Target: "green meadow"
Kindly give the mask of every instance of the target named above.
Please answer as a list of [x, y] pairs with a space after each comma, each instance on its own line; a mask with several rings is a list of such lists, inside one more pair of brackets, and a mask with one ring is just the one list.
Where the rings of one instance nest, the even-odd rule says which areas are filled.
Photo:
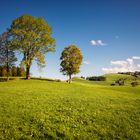
[[12, 140], [16, 139], [25, 140], [32, 139], [36, 140], [49, 139], [68, 139], [87, 140], [89, 139], [94, 140], [98, 139], [107, 140], [119, 139], [123, 140], [125, 139], [136, 140], [140, 140], [140, 86], [131, 87], [129, 79], [132, 80], [131, 76], [127, 77], [128, 80], [125, 86], [110, 86], [113, 80], [122, 75], [106, 75], [108, 81], [102, 82], [93, 82], [78, 78], [74, 78], [73, 82], [69, 84], [65, 82], [60, 82], [42, 79], [37, 79], [25, 80], [17, 78], [8, 82], [0, 82], [0, 140]]

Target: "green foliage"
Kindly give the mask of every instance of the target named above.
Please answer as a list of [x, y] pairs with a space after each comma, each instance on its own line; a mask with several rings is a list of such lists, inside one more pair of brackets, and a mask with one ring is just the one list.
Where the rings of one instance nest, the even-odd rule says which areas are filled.
[[88, 77], [85, 79], [92, 81], [106, 81], [106, 77], [102, 76], [91, 76], [93, 77]]
[[[10, 67], [9, 71], [9, 75], [10, 77], [14, 76], [19, 77], [24, 77], [26, 74], [24, 68], [20, 67], [18, 67], [12, 66], [14, 67]], [[7, 71], [6, 67], [0, 67], [0, 76], [2, 77], [6, 77], [7, 75]]]
[[82, 76], [79, 78], [85, 79], [87, 79], [83, 76]]
[[125, 82], [126, 79], [121, 78], [117, 80], [114, 82], [120, 86], [123, 86]]
[[16, 60], [17, 60], [15, 56], [15, 54], [12, 48], [11, 47], [12, 43], [11, 45], [11, 41], [10, 38], [11, 36], [9, 32], [5, 32], [1, 35], [0, 36], [0, 66], [7, 66], [7, 63], [9, 67], [13, 66], [14, 65]]
[[77, 46], [73, 45], [71, 45], [65, 48], [64, 49], [62, 53], [60, 58], [61, 62], [61, 67], [60, 71], [65, 75], [69, 76], [69, 83], [71, 80], [71, 75], [79, 73], [81, 64], [82, 64], [83, 57], [80, 50]]
[[7, 80], [9, 80], [10, 71], [10, 67], [12, 67], [15, 63], [16, 60], [17, 62], [17, 57], [16, 59], [15, 54], [12, 48], [11, 47], [12, 45], [11, 40], [11, 36], [9, 32], [5, 32], [1, 35], [0, 36], [0, 66], [7, 68], [3, 70], [3, 75], [6, 76], [7, 76]]
[[114, 83], [109, 84], [112, 86], [113, 86], [117, 85]]
[[135, 81], [139, 78], [140, 74], [140, 72], [136, 71], [137, 72], [132, 73], [132, 77], [133, 76]]
[[8, 30], [11, 32], [12, 36], [12, 42], [13, 48], [23, 53], [24, 54], [24, 58], [23, 59], [22, 64], [25, 64], [26, 68], [26, 77], [27, 79], [30, 78], [30, 67], [32, 63], [32, 60], [36, 60], [38, 65], [40, 66], [44, 66], [45, 62], [45, 58], [44, 54], [47, 52], [56, 50], [55, 49], [55, 40], [51, 37], [52, 31], [51, 27], [49, 25], [44, 19], [45, 18], [39, 17], [40, 18], [33, 17], [29, 15], [24, 15], [20, 17], [19, 17], [13, 21], [10, 29]]
[[82, 79], [76, 79], [70, 86], [64, 82], [57, 82], [38, 80], [32, 80], [32, 79], [28, 81], [22, 80], [6, 82], [1, 82], [0, 85], [0, 140], [13, 139], [32, 139], [36, 140], [43, 139], [76, 139], [83, 140], [81, 139], [89, 140], [104, 139], [108, 140], [119, 139], [125, 139], [138, 140], [140, 137], [140, 120], [139, 122], [140, 114], [140, 85], [134, 88], [130, 86], [117, 86], [99, 85], [103, 82], [93, 81], [89, 81]]
[[61, 82], [61, 80], [59, 79], [54, 80], [57, 82]]
[[1, 74], [0, 75], [4, 77], [8, 76], [7, 75], [7, 71], [6, 67], [3, 67], [1, 70]]
[[131, 83], [132, 87], [138, 86], [138, 82], [136, 81], [135, 81]]
[[17, 74], [17, 68], [16, 67], [12, 67], [11, 71], [12, 69], [12, 76], [16, 76]]
[[19, 71], [17, 75], [22, 76], [20, 77], [24, 77], [26, 75], [25, 70], [25, 69], [21, 67], [20, 66]]

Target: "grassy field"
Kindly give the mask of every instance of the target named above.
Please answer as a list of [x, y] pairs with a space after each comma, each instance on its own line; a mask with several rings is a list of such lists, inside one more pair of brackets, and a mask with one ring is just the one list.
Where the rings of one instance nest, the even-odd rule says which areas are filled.
[[28, 81], [24, 80], [13, 80], [9, 82], [0, 82], [0, 139], [5, 140], [20, 139], [37, 139], [35, 140], [44, 139], [77, 139], [81, 140], [83, 139], [87, 140], [89, 139], [94, 140], [98, 139], [107, 140], [117, 139], [136, 140], [140, 140], [140, 86], [134, 87], [129, 86], [131, 85], [123, 86], [108, 86], [116, 76], [107, 75], [109, 81], [105, 82], [90, 82], [85, 80], [79, 79], [75, 79], [73, 83], [69, 84], [65, 82], [59, 82], [33, 79]]

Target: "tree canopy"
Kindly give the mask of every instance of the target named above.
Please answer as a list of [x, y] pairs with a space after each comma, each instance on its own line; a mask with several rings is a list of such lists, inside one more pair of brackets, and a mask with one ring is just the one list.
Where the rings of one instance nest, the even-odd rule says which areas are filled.
[[26, 67], [26, 78], [29, 79], [30, 77], [30, 68], [33, 60], [36, 60], [38, 65], [43, 66], [45, 63], [45, 53], [51, 51], [55, 51], [55, 39], [51, 37], [52, 32], [52, 28], [49, 25], [44, 19], [45, 18], [39, 17], [39, 18], [31, 16], [32, 15], [24, 15], [20, 17], [19, 17], [13, 21], [10, 29], [9, 30], [12, 35], [12, 45], [14, 48], [14, 49], [19, 51], [23, 53], [24, 56], [22, 62]]
[[80, 66], [82, 63], [83, 57], [81, 52], [79, 48], [75, 45], [71, 45], [65, 48], [64, 49], [62, 53], [60, 58], [61, 62], [61, 67], [60, 71], [65, 75], [69, 76], [69, 84], [71, 81], [71, 76], [74, 74], [76, 74], [80, 72]]

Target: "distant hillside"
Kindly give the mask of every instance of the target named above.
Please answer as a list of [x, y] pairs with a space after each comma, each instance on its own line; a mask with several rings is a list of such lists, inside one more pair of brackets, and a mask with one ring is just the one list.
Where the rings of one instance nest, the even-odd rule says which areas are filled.
[[[102, 76], [106, 77], [106, 81], [92, 81], [86, 80], [82, 78], [78, 77], [74, 77], [73, 80], [75, 82], [81, 83], [84, 84], [101, 85], [110, 85], [110, 84], [115, 82], [116, 80], [121, 79], [125, 79], [125, 85], [130, 85], [131, 82], [134, 81], [135, 78], [133, 76], [125, 74], [106, 74]], [[140, 82], [140, 78], [138, 78], [139, 83]]]
[[128, 80], [134, 80], [134, 77], [130, 75], [124, 74], [108, 74], [104, 75], [106, 77], [107, 81], [111, 81], [110, 82], [117, 80], [121, 78], [125, 78], [124, 79], [126, 78]]
[[[110, 83], [110, 84], [115, 82], [117, 80], [121, 79], [125, 79], [125, 85], [130, 85], [134, 80], [135, 82], [135, 77], [131, 75], [123, 74], [107, 74], [103, 76], [107, 77], [106, 78], [108, 83]], [[137, 80], [137, 81], [140, 85], [140, 78], [138, 75]]]

